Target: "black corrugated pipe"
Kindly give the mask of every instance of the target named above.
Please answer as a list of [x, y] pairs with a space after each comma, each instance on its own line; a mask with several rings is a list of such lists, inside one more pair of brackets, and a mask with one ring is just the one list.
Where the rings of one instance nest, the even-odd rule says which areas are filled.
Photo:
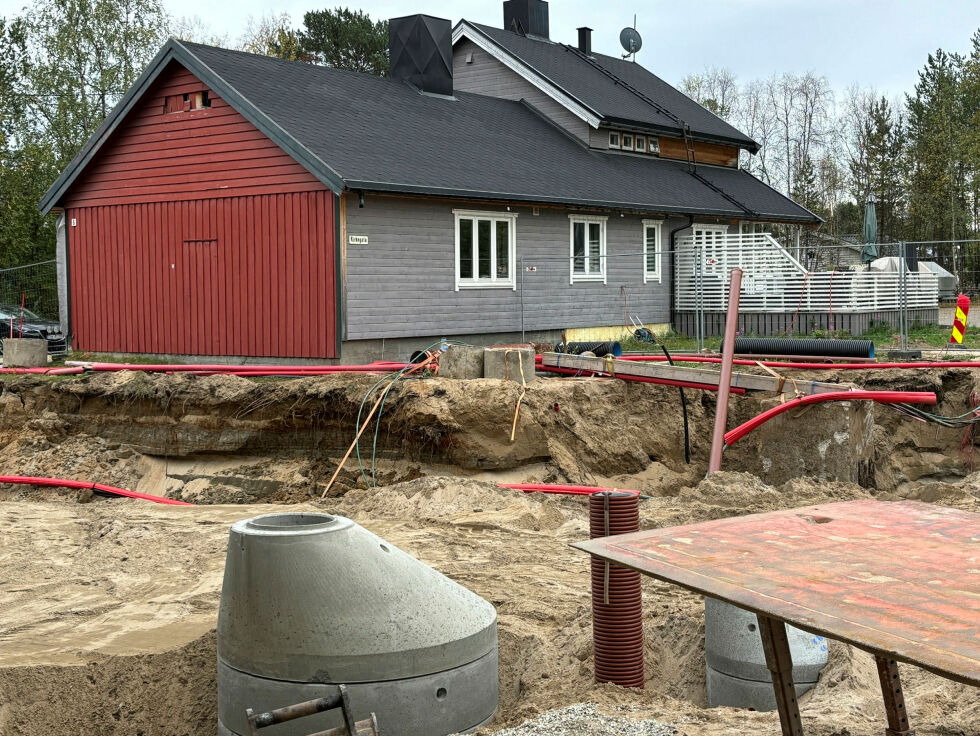
[[602, 357], [608, 355], [618, 357], [622, 355], [622, 347], [620, 342], [578, 342], [558, 343], [554, 346], [555, 352], [576, 355], [586, 352], [591, 352], [597, 357]]
[[761, 338], [737, 337], [735, 341], [734, 352], [741, 355], [766, 355], [859, 358], [875, 358], [875, 344], [869, 340], [802, 338], [781, 338], [775, 337]]

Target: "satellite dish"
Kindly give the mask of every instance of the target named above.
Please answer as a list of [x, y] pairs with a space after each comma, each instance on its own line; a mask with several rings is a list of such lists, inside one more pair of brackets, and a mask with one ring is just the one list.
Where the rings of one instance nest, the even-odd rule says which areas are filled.
[[642, 46], [642, 39], [636, 28], [626, 27], [620, 32], [620, 42], [627, 55], [634, 54], [640, 50]]

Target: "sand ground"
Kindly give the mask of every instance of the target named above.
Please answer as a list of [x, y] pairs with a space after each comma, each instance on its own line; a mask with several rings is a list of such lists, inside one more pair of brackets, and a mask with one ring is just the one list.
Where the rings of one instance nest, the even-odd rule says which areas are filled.
[[[228, 526], [235, 520], [283, 508], [266, 505], [161, 506], [137, 501], [76, 498], [57, 491], [36, 491], [30, 498], [0, 503], [0, 596], [0, 734], [212, 734], [215, 725], [214, 632]], [[453, 478], [426, 478], [379, 488], [354, 490], [342, 497], [302, 507], [346, 515], [494, 603], [499, 614], [501, 699], [498, 717], [485, 733], [521, 726], [509, 734], [680, 734], [684, 736], [778, 733], [775, 715], [706, 707], [704, 687], [703, 605], [701, 599], [676, 587], [645, 580], [646, 689], [636, 692], [592, 683], [588, 559], [567, 545], [588, 536], [583, 499], [523, 494], [483, 482]], [[642, 525], [649, 527], [868, 496], [873, 492], [853, 484], [798, 480], [774, 488], [745, 473], [726, 473], [642, 503]], [[879, 736], [885, 721], [871, 655], [835, 643], [819, 686], [802, 700], [806, 733], [842, 736]], [[920, 736], [980, 735], [980, 692], [911, 667], [903, 667], [911, 719]], [[954, 483], [920, 484], [902, 495], [980, 511], [980, 473]], [[589, 731], [576, 731], [574, 724], [583, 722], [581, 709], [524, 723], [546, 712], [580, 703], [591, 704], [609, 718], [589, 719]]]

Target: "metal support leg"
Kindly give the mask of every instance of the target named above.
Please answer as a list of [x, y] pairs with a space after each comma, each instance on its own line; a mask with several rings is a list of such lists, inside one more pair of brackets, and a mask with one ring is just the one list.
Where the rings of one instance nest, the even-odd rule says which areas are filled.
[[885, 736], [914, 736], [914, 732], [910, 727], [904, 699], [901, 681], [896, 660], [876, 655], [875, 658], [883, 695], [888, 725], [885, 732]]
[[803, 732], [795, 688], [792, 678], [792, 658], [784, 622], [758, 614], [759, 629], [768, 668], [771, 674], [783, 736], [803, 736]]

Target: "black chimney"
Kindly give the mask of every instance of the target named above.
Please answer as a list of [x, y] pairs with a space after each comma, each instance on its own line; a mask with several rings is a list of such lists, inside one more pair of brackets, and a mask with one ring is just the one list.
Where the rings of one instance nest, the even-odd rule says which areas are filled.
[[452, 52], [452, 33], [450, 20], [424, 15], [413, 15], [389, 20], [389, 30], [390, 78], [407, 81], [425, 92], [446, 95], [453, 95]]
[[530, 35], [545, 38], [549, 38], [549, 19], [548, 4], [546, 0], [507, 0], [503, 3], [504, 17], [504, 29], [512, 31], [521, 35]]
[[578, 49], [584, 54], [588, 56], [592, 55], [591, 38], [592, 29], [587, 27], [581, 27], [577, 29], [578, 33]]

